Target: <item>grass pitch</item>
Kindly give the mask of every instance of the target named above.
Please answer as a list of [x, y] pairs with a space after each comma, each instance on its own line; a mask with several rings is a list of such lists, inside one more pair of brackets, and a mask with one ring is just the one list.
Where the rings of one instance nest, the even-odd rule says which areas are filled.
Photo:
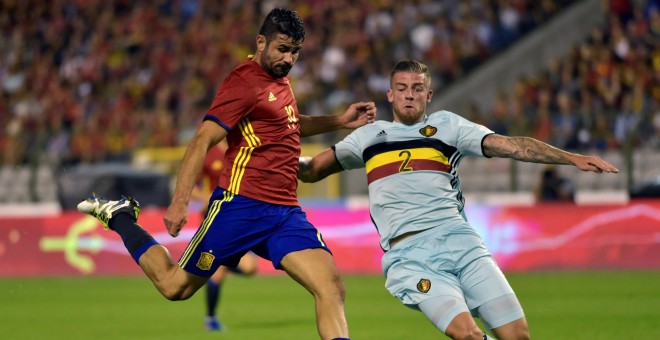
[[[227, 332], [209, 333], [203, 329], [204, 291], [199, 291], [190, 301], [170, 302], [161, 297], [145, 277], [31, 278], [0, 278], [0, 338], [5, 339], [169, 339], [317, 339], [312, 297], [302, 288], [285, 276], [250, 278], [232, 277], [225, 283], [220, 313]], [[660, 271], [654, 272], [604, 272], [516, 273], [507, 275], [525, 310], [533, 339], [654, 339], [660, 337]], [[347, 289], [346, 311], [352, 339], [438, 339], [443, 337], [422, 315], [403, 306], [386, 292], [381, 276], [344, 276]]]

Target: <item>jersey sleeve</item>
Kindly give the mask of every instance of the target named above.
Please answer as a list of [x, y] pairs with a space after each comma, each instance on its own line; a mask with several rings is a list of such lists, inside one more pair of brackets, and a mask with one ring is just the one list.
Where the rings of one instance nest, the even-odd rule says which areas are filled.
[[250, 84], [247, 80], [235, 74], [230, 74], [225, 80], [220, 87], [208, 112], [203, 120], [213, 120], [228, 131], [234, 128], [238, 122], [254, 109], [257, 97], [255, 87]]
[[335, 156], [344, 170], [363, 168], [365, 164], [362, 157], [362, 149], [360, 145], [359, 131], [362, 129], [357, 129], [350, 134], [341, 141], [336, 144], [333, 148], [335, 152]]
[[482, 125], [470, 121], [456, 114], [447, 111], [449, 124], [452, 128], [452, 143], [463, 155], [483, 156], [482, 140], [488, 135], [494, 133], [492, 130]]

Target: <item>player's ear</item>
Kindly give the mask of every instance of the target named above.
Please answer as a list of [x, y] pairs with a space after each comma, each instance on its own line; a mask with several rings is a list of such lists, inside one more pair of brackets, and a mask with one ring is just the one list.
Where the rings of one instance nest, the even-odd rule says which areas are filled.
[[263, 35], [257, 35], [256, 39], [257, 49], [258, 52], [264, 52], [266, 48], [267, 42], [267, 40], [265, 36]]
[[392, 89], [388, 89], [387, 94], [388, 102], [391, 103], [393, 102], [393, 93]]
[[433, 90], [429, 90], [427, 96], [427, 103], [430, 103], [433, 95]]

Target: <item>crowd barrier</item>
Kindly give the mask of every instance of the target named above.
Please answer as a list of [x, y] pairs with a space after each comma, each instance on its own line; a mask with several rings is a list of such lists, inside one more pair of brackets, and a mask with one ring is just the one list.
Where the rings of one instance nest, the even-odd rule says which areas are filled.
[[[467, 205], [466, 212], [469, 220], [483, 237], [486, 244], [504, 271], [624, 269], [660, 269], [660, 200], [634, 200], [624, 204], [604, 204], [584, 206], [569, 204], [551, 204], [524, 206]], [[138, 275], [140, 270], [127, 253], [119, 236], [113, 232], [104, 230], [94, 218], [72, 211], [66, 211], [56, 215], [0, 217], [0, 276], [74, 276], [97, 275]], [[344, 273], [380, 274], [380, 262], [383, 252], [378, 243], [378, 236], [366, 207], [351, 208], [347, 205], [312, 205], [303, 207], [309, 219], [322, 233], [325, 241], [333, 251], [339, 269]], [[160, 243], [167, 246], [176, 261], [179, 257], [201, 221], [201, 217], [194, 213], [190, 214], [187, 225], [176, 239], [168, 235], [162, 223], [163, 209], [144, 209], [140, 217], [140, 224], [156, 237]], [[259, 264], [260, 274], [278, 273], [268, 261], [261, 260]]]

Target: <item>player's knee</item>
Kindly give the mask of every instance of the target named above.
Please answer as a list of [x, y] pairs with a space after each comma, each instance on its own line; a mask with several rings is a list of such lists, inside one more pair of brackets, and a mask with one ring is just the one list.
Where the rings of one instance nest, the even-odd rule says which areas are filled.
[[162, 284], [158, 286], [158, 289], [163, 296], [167, 299], [171, 301], [180, 301], [189, 299], [194, 293], [196, 291], [190, 283], [184, 282], [180, 283], [180, 282], [175, 283], [171, 282], [167, 282], [169, 283]]
[[335, 300], [339, 300], [343, 302], [345, 300], [346, 292], [345, 286], [343, 281], [339, 275], [334, 275], [331, 280], [324, 284], [321, 288], [317, 293], [322, 297], [330, 298]]
[[452, 339], [459, 340], [483, 340], [484, 332], [479, 328], [475, 326], [471, 326], [465, 325], [466, 326], [454, 327], [447, 330], [446, 335]]
[[526, 325], [524, 327], [522, 326], [520, 327], [516, 327], [511, 338], [511, 339], [520, 340], [529, 340], [530, 336], [529, 331]]
[[522, 340], [528, 340], [530, 339], [530, 335], [528, 330], [526, 328], [524, 331], [519, 333], [517, 339]]
[[241, 270], [241, 274], [245, 276], [253, 276], [255, 275], [257, 271], [257, 267], [256, 263], [253, 265], [247, 265], [242, 268], [240, 268]]
[[167, 299], [171, 301], [180, 301], [185, 300], [191, 297], [192, 294], [187, 294], [185, 289], [181, 287], [167, 287], [169, 288], [164, 288], [160, 290], [161, 294]]
[[506, 340], [526, 340], [530, 339], [530, 336], [527, 323], [525, 318], [521, 318], [503, 326], [498, 327], [493, 329], [496, 338]]
[[484, 334], [482, 330], [478, 327], [473, 318], [466, 313], [461, 313], [455, 318], [451, 321], [444, 333], [449, 337], [455, 339], [467, 340], [469, 339], [482, 340]]
[[334, 289], [337, 295], [341, 300], [342, 301], [344, 301], [346, 293], [346, 289], [343, 281], [339, 274], [336, 275], [335, 274], [332, 281]]

